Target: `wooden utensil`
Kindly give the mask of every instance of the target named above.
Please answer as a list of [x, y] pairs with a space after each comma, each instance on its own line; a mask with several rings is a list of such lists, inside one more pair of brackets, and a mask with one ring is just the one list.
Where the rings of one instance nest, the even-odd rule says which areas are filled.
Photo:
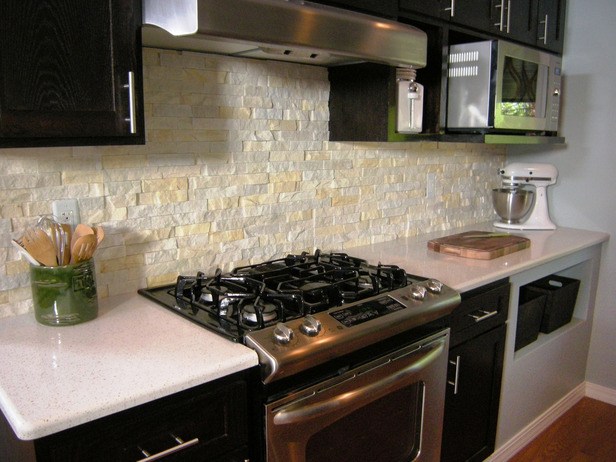
[[97, 242], [96, 237], [92, 234], [86, 234], [76, 239], [75, 243], [71, 249], [71, 264], [76, 264], [90, 259], [93, 255], [96, 248]]
[[70, 263], [71, 255], [71, 247], [72, 237], [73, 233], [71, 225], [63, 223], [61, 226], [64, 231], [65, 237], [65, 252], [64, 252], [62, 265], [67, 265]]
[[97, 226], [94, 228], [94, 235], [96, 236], [97, 240], [97, 247], [101, 243], [105, 236], [105, 234], [103, 229], [101, 226]]
[[94, 235], [94, 231], [90, 226], [83, 224], [79, 223], [75, 228], [73, 232], [70, 245], [71, 249], [72, 250], [77, 240], [81, 237], [90, 234]]
[[28, 252], [19, 242], [12, 238], [11, 242], [12, 244], [25, 259], [31, 264], [36, 266], [40, 266], [40, 263], [31, 255]]
[[46, 266], [58, 266], [55, 247], [50, 237], [40, 228], [27, 228], [22, 239], [25, 248], [37, 261]]

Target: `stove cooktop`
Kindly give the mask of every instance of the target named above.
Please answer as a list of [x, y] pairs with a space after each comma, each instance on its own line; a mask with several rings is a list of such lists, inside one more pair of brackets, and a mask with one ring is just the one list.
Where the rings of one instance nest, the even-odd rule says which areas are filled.
[[322, 253], [318, 250], [313, 254], [303, 253], [252, 265], [239, 267], [228, 273], [217, 270], [212, 277], [200, 272], [193, 276], [178, 276], [177, 283], [150, 289], [139, 289], [140, 294], [193, 321], [234, 341], [241, 341], [247, 333], [323, 311], [404, 287], [422, 279], [408, 274], [402, 269], [396, 266], [378, 264], [374, 265], [344, 253]]

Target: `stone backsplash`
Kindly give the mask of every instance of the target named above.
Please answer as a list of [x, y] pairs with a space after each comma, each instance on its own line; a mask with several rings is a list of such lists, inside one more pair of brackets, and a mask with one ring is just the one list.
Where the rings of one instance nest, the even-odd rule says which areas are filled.
[[79, 147], [0, 149], [0, 318], [32, 310], [29, 268], [10, 245], [10, 239], [22, 236], [24, 228], [35, 223], [38, 216], [51, 213], [52, 200], [77, 197], [83, 222], [103, 225], [107, 235], [95, 256], [99, 297], [135, 292], [139, 288], [173, 281], [178, 273], [209, 272], [304, 250], [337, 250], [485, 221], [494, 218], [489, 191], [497, 185], [496, 169], [505, 161], [505, 148], [478, 144], [424, 143], [328, 143], [328, 85], [326, 68], [145, 48], [144, 53], [144, 83], [147, 143], [143, 146]]

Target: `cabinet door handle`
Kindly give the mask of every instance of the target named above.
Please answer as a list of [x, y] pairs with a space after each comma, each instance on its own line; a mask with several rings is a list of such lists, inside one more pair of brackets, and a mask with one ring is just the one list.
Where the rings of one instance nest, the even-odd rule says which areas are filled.
[[445, 11], [449, 11], [450, 13], [450, 17], [454, 17], [455, 15], [455, 0], [451, 0], [450, 5], [450, 7], [444, 9]]
[[475, 320], [475, 322], [480, 322], [484, 320], [494, 316], [498, 314], [498, 310], [491, 311], [479, 310], [477, 311], [482, 314], [477, 314], [471, 313], [467, 315], [469, 316]]
[[129, 116], [129, 117], [124, 120], [129, 123], [129, 127], [130, 133], [136, 133], [136, 119], [135, 121], [136, 113], [135, 97], [134, 78], [134, 74], [131, 70], [128, 73], [128, 83], [122, 86], [128, 90]]
[[493, 7], [501, 9], [500, 10], [500, 19], [498, 23], [494, 24], [494, 25], [499, 27], [499, 32], [503, 32], [504, 28], [505, 18], [505, 0], [501, 0], [501, 1], [500, 5], [496, 5]]
[[179, 444], [155, 454], [151, 454], [145, 450], [139, 447], [139, 449], [146, 457], [138, 460], [137, 462], [149, 462], [153, 461], [158, 460], [171, 454], [173, 454], [199, 443], [199, 438], [195, 438], [191, 440], [185, 442], [180, 438], [176, 436], [171, 435]]
[[453, 386], [454, 388], [454, 395], [457, 395], [458, 393], [459, 372], [460, 366], [460, 356], [456, 356], [456, 360], [455, 361], [449, 360], [449, 363], [454, 366], [455, 366], [455, 370], [454, 381], [449, 381], [447, 382], [448, 384]]
[[547, 44], [548, 30], [548, 14], [546, 14], [543, 20], [538, 23], [541, 24], [543, 23], [544, 27], [543, 37], [539, 37], [539, 40], [543, 41], [544, 46], [545, 45]]

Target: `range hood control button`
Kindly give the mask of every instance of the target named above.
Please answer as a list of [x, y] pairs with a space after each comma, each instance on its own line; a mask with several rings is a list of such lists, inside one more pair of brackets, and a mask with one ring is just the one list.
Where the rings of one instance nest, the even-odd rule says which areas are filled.
[[429, 291], [436, 294], [441, 293], [443, 285], [441, 282], [435, 279], [431, 279], [426, 282], [426, 286]]
[[425, 297], [427, 293], [427, 289], [425, 287], [413, 284], [410, 289], [410, 294], [413, 299], [418, 300], [423, 300]]
[[285, 345], [289, 344], [294, 338], [294, 333], [292, 329], [282, 323], [278, 323], [275, 328], [273, 332], [274, 339], [278, 344]]
[[322, 329], [322, 325], [320, 321], [311, 315], [306, 315], [300, 327], [300, 331], [305, 335], [311, 337], [317, 336]]

